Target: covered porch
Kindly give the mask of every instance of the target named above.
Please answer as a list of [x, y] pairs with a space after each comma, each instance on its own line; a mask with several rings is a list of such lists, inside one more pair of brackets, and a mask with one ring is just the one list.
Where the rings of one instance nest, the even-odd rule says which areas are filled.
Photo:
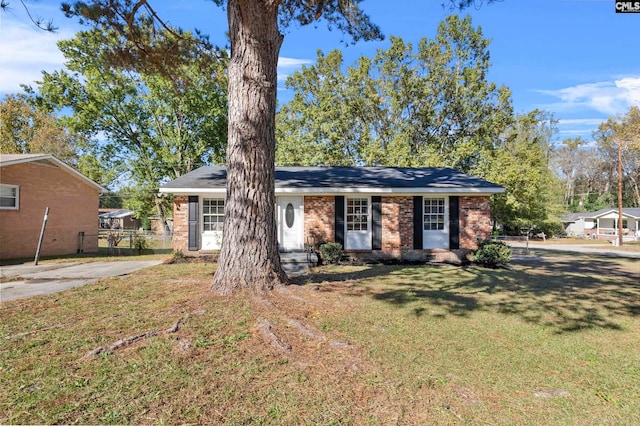
[[606, 214], [592, 218], [585, 219], [585, 230], [584, 232], [585, 238], [594, 239], [599, 239], [612, 241], [617, 239], [621, 233], [624, 241], [636, 241], [640, 239], [640, 219], [623, 213], [622, 223], [621, 223], [617, 212], [612, 211]]

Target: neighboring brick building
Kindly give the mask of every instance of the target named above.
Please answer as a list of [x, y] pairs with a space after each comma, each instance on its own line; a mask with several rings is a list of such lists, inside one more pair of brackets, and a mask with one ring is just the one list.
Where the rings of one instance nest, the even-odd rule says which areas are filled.
[[[339, 242], [352, 257], [412, 260], [458, 261], [470, 251], [477, 248], [477, 242], [489, 238], [491, 229], [490, 212], [490, 195], [503, 192], [503, 188], [488, 181], [446, 168], [397, 168], [375, 167], [366, 168], [278, 167], [276, 171], [276, 211], [278, 227], [278, 241], [282, 250], [302, 250], [309, 244], [317, 245], [332, 241]], [[220, 247], [225, 204], [226, 170], [221, 167], [203, 167], [164, 185], [159, 191], [174, 194], [174, 250], [181, 250], [186, 256], [214, 252]]]
[[0, 154], [0, 259], [9, 259], [35, 256], [45, 210], [49, 206], [49, 214], [40, 254], [42, 256], [73, 254], [81, 250], [85, 252], [93, 252], [98, 250], [97, 234], [98, 230], [98, 211], [99, 195], [106, 190], [51, 155], [35, 154]]

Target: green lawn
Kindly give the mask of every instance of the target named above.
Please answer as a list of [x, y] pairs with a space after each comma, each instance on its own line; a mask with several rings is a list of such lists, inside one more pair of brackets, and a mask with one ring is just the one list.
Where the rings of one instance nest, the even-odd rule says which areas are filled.
[[[208, 290], [215, 265], [208, 262], [165, 264], [127, 276], [109, 279], [61, 293], [0, 304], [0, 424], [51, 423], [154, 424], [504, 424], [599, 425], [640, 424], [640, 260], [533, 251], [533, 256], [514, 261], [512, 270], [448, 266], [325, 266], [295, 280], [294, 285], [265, 298], [213, 296]], [[96, 356], [87, 352], [148, 331], [158, 333]], [[167, 330], [180, 319], [178, 330]], [[267, 322], [273, 335], [264, 331]]]

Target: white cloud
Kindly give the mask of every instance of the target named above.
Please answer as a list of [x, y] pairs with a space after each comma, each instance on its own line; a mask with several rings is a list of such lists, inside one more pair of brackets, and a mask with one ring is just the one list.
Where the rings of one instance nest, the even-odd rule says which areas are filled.
[[313, 63], [313, 61], [308, 59], [302, 59], [283, 57], [279, 57], [278, 60], [278, 67], [287, 68], [298, 67], [302, 65], [305, 65]]
[[[278, 57], [278, 70], [277, 79], [279, 84], [284, 83], [289, 76], [294, 72], [296, 68], [299, 68], [304, 65], [312, 64], [315, 61], [307, 59], [292, 58], [286, 57]], [[281, 92], [288, 92], [287, 88], [280, 86], [276, 89]], [[285, 95], [283, 99], [288, 99]]]
[[564, 130], [559, 130], [557, 134], [569, 137], [574, 136], [580, 136], [591, 137], [592, 131], [593, 130], [588, 130], [568, 129]]
[[64, 61], [64, 57], [58, 49], [56, 44], [58, 40], [72, 38], [74, 33], [62, 32], [52, 33], [37, 29], [33, 26], [5, 19], [0, 27], [0, 93], [13, 93], [21, 91], [20, 84], [32, 84], [36, 80], [41, 80], [41, 70], [53, 71], [62, 68]]
[[582, 108], [594, 110], [607, 115], [613, 115], [624, 113], [631, 106], [640, 106], [640, 76], [632, 76], [610, 81], [582, 84], [556, 90], [540, 90], [539, 92], [558, 98], [560, 102], [553, 104], [554, 109], [560, 109], [566, 111]]
[[598, 118], [585, 118], [583, 119], [562, 119], [558, 120], [560, 125], [585, 126], [597, 126], [601, 124], [605, 120]]

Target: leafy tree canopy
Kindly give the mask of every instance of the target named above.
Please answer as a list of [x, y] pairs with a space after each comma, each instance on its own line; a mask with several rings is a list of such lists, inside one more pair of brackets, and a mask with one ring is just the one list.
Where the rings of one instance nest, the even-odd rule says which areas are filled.
[[604, 161], [603, 168], [608, 171], [607, 175], [613, 180], [617, 173], [614, 169], [617, 164], [617, 150], [621, 151], [621, 162], [623, 185], [623, 206], [640, 206], [640, 108], [633, 106], [625, 114], [621, 114], [616, 117], [610, 117], [607, 121], [602, 123], [594, 134], [597, 145], [598, 154]]
[[547, 113], [537, 110], [525, 114], [519, 115], [500, 141], [501, 145], [488, 160], [489, 167], [483, 177], [503, 186], [506, 192], [492, 196], [492, 215], [496, 222], [514, 230], [530, 229], [535, 226], [541, 226], [561, 212], [561, 186], [553, 174], [549, 166], [549, 160], [552, 149], [552, 136], [555, 131], [555, 120]]
[[[138, 65], [119, 66], [117, 62], [122, 48], [123, 38], [114, 30], [95, 28], [89, 31], [79, 32], [74, 39], [59, 42], [59, 47], [66, 59], [66, 70], [43, 74], [36, 91], [29, 89], [34, 101], [40, 108], [58, 112], [64, 125], [89, 139], [96, 156], [96, 162], [87, 161], [86, 168], [97, 166], [120, 172], [126, 182], [149, 190], [150, 194], [156, 194], [160, 183], [186, 173], [203, 164], [223, 162], [226, 143], [227, 120], [226, 93], [226, 52], [221, 49], [208, 50], [192, 40], [191, 50], [179, 49], [182, 58], [162, 72], [148, 62], [143, 61]], [[153, 37], [170, 44], [177, 36], [169, 30], [162, 30]], [[190, 33], [182, 33], [179, 38], [183, 40], [190, 38]], [[158, 210], [158, 214], [166, 218], [166, 212]]]
[[[277, 73], [277, 62], [283, 37], [280, 30], [293, 22], [305, 24], [321, 19], [350, 35], [354, 40], [380, 38], [380, 31], [359, 8], [361, 0], [213, 0], [216, 4], [227, 8], [231, 54], [228, 70], [229, 117], [227, 155], [227, 194], [222, 246], [212, 288], [224, 295], [244, 288], [260, 292], [288, 282], [279, 259], [274, 211], [275, 185], [275, 128]], [[146, 0], [94, 0], [90, 2], [77, 2], [64, 6], [69, 14], [82, 16], [98, 27], [109, 28], [128, 40], [157, 66], [163, 51], [171, 55], [170, 51], [138, 34], [138, 28], [148, 18], [161, 24]], [[464, 0], [462, 4], [469, 4], [474, 0]], [[127, 55], [115, 55], [125, 59]]]
[[326, 55], [319, 51], [316, 64], [302, 69], [287, 79], [286, 86], [295, 91], [293, 99], [281, 108], [278, 115], [278, 135], [277, 160], [278, 164], [332, 165], [450, 166], [467, 172], [477, 169], [494, 146], [495, 141], [510, 122], [512, 114], [509, 89], [488, 81], [489, 59], [489, 40], [483, 37], [481, 29], [473, 27], [470, 17], [460, 18], [453, 14], [440, 24], [435, 39], [422, 38], [416, 48], [397, 37], [391, 37], [388, 50], [379, 50], [374, 58], [362, 57], [344, 72], [341, 51], [335, 50]]

